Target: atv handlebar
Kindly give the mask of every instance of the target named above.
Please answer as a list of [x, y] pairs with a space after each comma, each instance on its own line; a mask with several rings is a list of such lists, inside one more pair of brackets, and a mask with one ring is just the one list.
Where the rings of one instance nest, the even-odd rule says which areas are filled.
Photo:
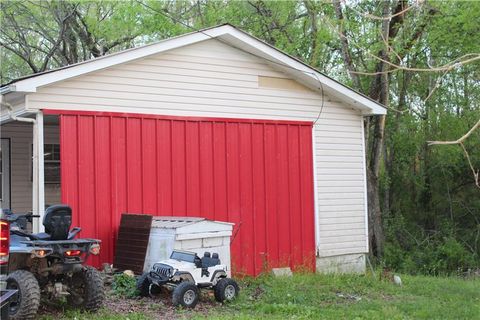
[[7, 212], [5, 216], [6, 216], [6, 220], [10, 222], [14, 222], [20, 219], [25, 219], [29, 222], [32, 222], [33, 218], [38, 218], [41, 216], [39, 215], [33, 215], [32, 211], [24, 214], [15, 214], [11, 212]]
[[27, 228], [27, 222], [28, 222], [32, 223], [33, 219], [33, 218], [37, 218], [41, 216], [35, 215], [31, 212], [24, 214], [15, 214], [10, 211], [8, 212], [7, 210], [7, 212], [4, 216], [7, 221], [12, 225], [16, 225], [19, 229], [26, 230]]

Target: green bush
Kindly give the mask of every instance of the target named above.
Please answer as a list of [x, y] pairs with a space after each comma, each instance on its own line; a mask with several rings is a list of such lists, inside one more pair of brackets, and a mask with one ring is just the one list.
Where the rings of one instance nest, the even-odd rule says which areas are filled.
[[459, 232], [450, 221], [445, 220], [437, 226], [437, 232], [427, 233], [415, 224], [408, 223], [406, 218], [400, 216], [386, 220], [386, 241], [382, 264], [389, 269], [404, 273], [413, 274], [436, 275], [453, 275], [460, 274], [470, 269], [480, 268], [480, 260], [478, 254], [471, 248], [466, 245], [468, 242], [468, 235], [463, 232]]
[[139, 294], [138, 290], [136, 288], [136, 281], [135, 277], [131, 277], [126, 275], [122, 273], [118, 274], [114, 274], [114, 280], [112, 284], [112, 288], [115, 294], [123, 297], [132, 298], [138, 296]]
[[396, 241], [386, 242], [383, 263], [388, 268], [399, 272], [413, 274], [438, 275], [454, 275], [459, 274], [469, 269], [479, 267], [480, 263], [471, 252], [458, 240], [451, 236], [441, 238], [442, 237], [427, 237], [414, 244], [409, 243], [407, 247], [403, 247]]
[[446, 272], [461, 272], [473, 267], [475, 266], [474, 256], [462, 244], [452, 237], [447, 237], [449, 238], [445, 238], [443, 243], [439, 245], [436, 251], [436, 262], [439, 270]]

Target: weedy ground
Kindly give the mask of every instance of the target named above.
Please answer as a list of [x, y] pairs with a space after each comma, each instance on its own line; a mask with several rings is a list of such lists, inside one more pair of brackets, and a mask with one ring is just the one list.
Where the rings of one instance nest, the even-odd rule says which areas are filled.
[[247, 278], [240, 281], [241, 295], [235, 302], [222, 305], [216, 302], [208, 292], [204, 292], [200, 302], [194, 310], [176, 309], [171, 306], [170, 295], [164, 293], [154, 298], [127, 298], [110, 291], [105, 307], [97, 314], [81, 313], [77, 311], [56, 309], [42, 309], [40, 319], [93, 319], [97, 320], [118, 319], [225, 319], [480, 319], [480, 279], [467, 280], [454, 277], [401, 276], [403, 285], [398, 286], [388, 280], [380, 280], [378, 275], [336, 275], [296, 274], [290, 278], [274, 278], [266, 275], [255, 279]]

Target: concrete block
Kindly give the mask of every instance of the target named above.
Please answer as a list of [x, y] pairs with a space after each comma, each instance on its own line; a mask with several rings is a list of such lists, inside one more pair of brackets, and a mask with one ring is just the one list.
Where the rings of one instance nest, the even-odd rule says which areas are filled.
[[365, 273], [366, 269], [366, 254], [346, 254], [348, 255], [343, 255], [328, 257], [317, 257], [316, 266], [317, 273], [357, 273], [361, 274]]
[[284, 268], [273, 268], [272, 271], [271, 270], [273, 276], [278, 277], [290, 277], [292, 276], [292, 272], [290, 268], [288, 267]]

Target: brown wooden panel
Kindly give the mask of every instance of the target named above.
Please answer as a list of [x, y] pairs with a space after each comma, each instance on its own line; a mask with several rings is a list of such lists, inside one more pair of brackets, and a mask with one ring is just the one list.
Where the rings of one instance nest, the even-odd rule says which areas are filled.
[[141, 274], [143, 271], [144, 262], [149, 238], [152, 219], [152, 215], [136, 214], [127, 214], [123, 213], [121, 217], [119, 232], [116, 247], [114, 263], [114, 267], [120, 270], [131, 270], [137, 274]]

